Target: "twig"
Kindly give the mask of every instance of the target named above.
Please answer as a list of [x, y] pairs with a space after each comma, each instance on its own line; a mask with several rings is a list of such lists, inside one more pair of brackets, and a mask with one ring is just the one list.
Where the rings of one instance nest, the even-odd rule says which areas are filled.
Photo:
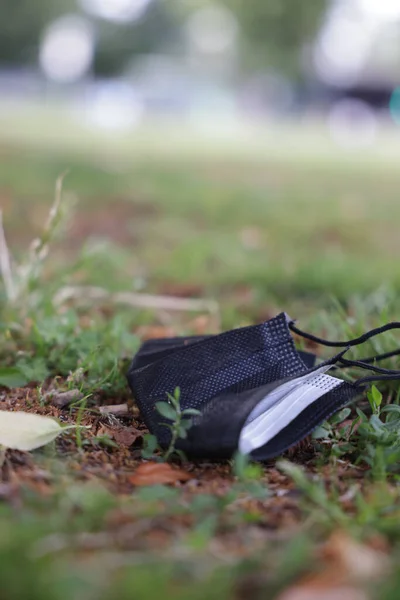
[[157, 295], [128, 292], [111, 293], [104, 289], [99, 287], [89, 286], [67, 286], [60, 289], [54, 297], [54, 304], [61, 305], [70, 300], [87, 301], [108, 301], [114, 304], [123, 304], [138, 308], [153, 309], [163, 311], [196, 312], [207, 311], [219, 321], [219, 306], [217, 302], [213, 300], [184, 298], [172, 296]]
[[50, 243], [52, 242], [64, 217], [64, 213], [62, 203], [62, 186], [64, 178], [67, 173], [67, 171], [57, 178], [55, 189], [55, 194], [53, 203], [50, 209], [46, 223], [39, 237], [35, 238], [30, 245], [28, 257], [26, 262], [18, 267], [19, 283], [19, 295], [23, 297], [24, 295], [29, 296], [29, 286], [33, 283], [38, 284], [41, 271], [45, 260], [48, 255]]
[[3, 216], [1, 208], [0, 211], [0, 270], [3, 280], [5, 288], [8, 301], [11, 302], [15, 300], [16, 296], [16, 289], [13, 276], [11, 264], [11, 258], [7, 243], [6, 241], [3, 223]]
[[53, 390], [45, 394], [44, 398], [50, 400], [52, 404], [60, 408], [64, 408], [75, 402], [81, 401], [84, 397], [84, 394], [78, 390], [74, 389], [63, 392], [60, 392], [56, 390]]
[[99, 408], [99, 412], [104, 415], [111, 415], [123, 417], [126, 416], [130, 416], [132, 415], [132, 411], [131, 411], [126, 403], [118, 405], [110, 405], [100, 406]]
[[54, 200], [49, 212], [47, 220], [43, 230], [41, 236], [33, 241], [31, 245], [31, 261], [34, 262], [43, 260], [48, 250], [48, 246], [57, 227], [62, 217], [61, 210], [62, 204], [62, 188], [64, 179], [68, 172], [67, 170], [56, 179]]

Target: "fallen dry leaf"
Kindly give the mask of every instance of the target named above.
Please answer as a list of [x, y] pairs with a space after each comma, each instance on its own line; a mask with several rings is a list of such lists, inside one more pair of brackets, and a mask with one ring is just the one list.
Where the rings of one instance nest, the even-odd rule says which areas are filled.
[[181, 469], [173, 467], [167, 463], [146, 462], [142, 464], [138, 467], [133, 475], [128, 478], [131, 484], [138, 486], [149, 486], [159, 484], [172, 484], [181, 481], [186, 481], [191, 479], [191, 475], [187, 472]]
[[129, 447], [139, 438], [143, 437], [144, 432], [134, 427], [110, 427], [104, 424], [99, 427], [97, 432], [97, 436], [107, 435], [111, 438], [120, 446], [125, 447]]
[[386, 554], [369, 546], [357, 542], [344, 532], [338, 531], [331, 535], [320, 551], [319, 557], [323, 559], [323, 568], [320, 572], [306, 576], [297, 583], [286, 590], [279, 596], [278, 600], [368, 600], [368, 596], [364, 588], [370, 581], [378, 578], [384, 574], [388, 565], [388, 560]]
[[263, 245], [262, 232], [259, 228], [255, 227], [246, 227], [240, 231], [240, 239], [242, 244], [245, 249], [257, 249], [262, 247]]
[[365, 592], [356, 588], [349, 586], [341, 586], [328, 589], [322, 589], [318, 587], [314, 588], [301, 586], [300, 587], [294, 586], [284, 592], [277, 600], [368, 600], [368, 597]]
[[200, 336], [209, 334], [215, 330], [215, 318], [211, 315], [200, 315], [189, 322], [187, 326], [189, 330], [194, 332], [195, 334]]
[[114, 439], [117, 444], [124, 447], [129, 447], [139, 438], [143, 437], [144, 432], [134, 427], [122, 427], [117, 429], [109, 429], [110, 433]]
[[177, 334], [176, 330], [172, 327], [168, 327], [160, 325], [143, 325], [136, 329], [135, 333], [144, 341], [146, 340], [153, 339], [167, 338], [176, 336]]
[[158, 292], [164, 295], [171, 296], [187, 298], [193, 298], [200, 297], [204, 294], [204, 290], [201, 285], [188, 283], [168, 282], [164, 282], [158, 287]]
[[334, 569], [336, 573], [336, 578], [340, 573], [343, 579], [354, 581], [368, 581], [382, 575], [385, 571], [387, 567], [387, 556], [382, 552], [360, 543], [354, 540], [344, 532], [338, 531], [331, 535], [322, 550], [322, 557], [329, 569]]

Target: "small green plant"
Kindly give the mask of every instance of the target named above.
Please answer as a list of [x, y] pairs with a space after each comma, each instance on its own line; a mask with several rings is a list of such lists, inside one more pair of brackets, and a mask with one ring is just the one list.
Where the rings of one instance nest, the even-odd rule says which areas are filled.
[[355, 418], [349, 419], [351, 412], [350, 408], [346, 408], [334, 415], [329, 421], [325, 422], [314, 431], [313, 437], [317, 442], [317, 448], [324, 451], [323, 458], [327, 454], [336, 459], [346, 456], [357, 465], [365, 463], [370, 467], [370, 475], [373, 480], [384, 481], [389, 473], [398, 472], [400, 459], [400, 406], [396, 404], [386, 404], [382, 407], [383, 396], [376, 387], [372, 386], [371, 390], [367, 392], [367, 398], [373, 414], [367, 414], [357, 407]]
[[173, 454], [178, 454], [182, 459], [186, 459], [182, 451], [176, 449], [176, 444], [179, 439], [186, 439], [188, 430], [192, 427], [192, 421], [191, 417], [199, 416], [201, 414], [198, 410], [189, 408], [182, 411], [180, 405], [180, 389], [176, 388], [173, 395], [168, 393], [167, 392], [168, 402], [156, 402], [156, 408], [160, 415], [172, 422], [170, 423], [162, 423], [163, 426], [171, 430], [171, 437], [169, 445], [163, 456], [164, 461], [168, 461]]
[[84, 446], [90, 445], [95, 446], [107, 448], [117, 448], [119, 447], [117, 443], [107, 434], [102, 434], [104, 435], [99, 435], [94, 437], [89, 440], [84, 440], [83, 443]]
[[79, 450], [82, 453], [84, 442], [81, 430], [82, 426], [82, 422], [86, 408], [87, 404], [87, 396], [80, 401], [75, 403], [74, 406], [78, 407], [77, 417], [76, 422], [77, 429], [76, 430], [76, 443]]
[[262, 478], [264, 473], [261, 465], [251, 461], [248, 455], [237, 452], [235, 455], [233, 462], [233, 472], [237, 479], [237, 481], [234, 486], [233, 491], [239, 494], [246, 494], [256, 499], [263, 500], [269, 496], [269, 492], [265, 483], [263, 483]]
[[369, 417], [363, 413], [360, 409], [357, 409], [359, 424], [357, 432], [358, 439], [356, 464], [364, 461], [371, 469], [372, 479], [383, 481], [389, 472], [398, 472], [400, 459], [400, 408], [398, 405], [390, 404], [380, 409], [379, 404], [377, 407], [381, 414], [373, 414]]
[[248, 455], [237, 452], [233, 460], [233, 471], [235, 475], [239, 481], [243, 481], [256, 480], [261, 478], [263, 474], [262, 468], [258, 463], [251, 462]]
[[334, 457], [340, 457], [346, 454], [350, 454], [356, 449], [351, 440], [352, 434], [357, 423], [358, 419], [350, 421], [351, 409], [346, 407], [334, 415], [329, 419], [315, 429], [312, 435], [313, 439], [319, 441], [320, 449], [324, 451], [324, 455], [328, 454]]
[[156, 452], [157, 451], [162, 452], [157, 439], [155, 435], [148, 433], [143, 436], [143, 445], [141, 453], [142, 457], [147, 460], [153, 458]]
[[18, 265], [12, 259], [6, 240], [3, 228], [2, 216], [0, 211], [0, 241], [1, 257], [0, 272], [5, 292], [7, 304], [26, 309], [38, 300], [41, 294], [34, 293], [40, 290], [45, 261], [49, 254], [50, 244], [58, 237], [60, 230], [65, 226], [69, 211], [70, 203], [63, 202], [62, 186], [66, 172], [58, 177], [55, 188], [55, 197], [44, 226], [41, 233], [31, 244], [25, 261]]
[[382, 401], [382, 395], [381, 393], [375, 385], [372, 385], [370, 390], [367, 393], [367, 397], [372, 410], [375, 415], [379, 416], [380, 412], [380, 408]]
[[328, 518], [330, 523], [334, 523], [345, 528], [349, 527], [352, 518], [344, 512], [339, 504], [330, 498], [322, 478], [310, 478], [301, 467], [286, 460], [279, 460], [277, 464], [278, 469], [291, 478], [297, 487], [308, 501], [316, 508], [320, 510], [321, 514]]

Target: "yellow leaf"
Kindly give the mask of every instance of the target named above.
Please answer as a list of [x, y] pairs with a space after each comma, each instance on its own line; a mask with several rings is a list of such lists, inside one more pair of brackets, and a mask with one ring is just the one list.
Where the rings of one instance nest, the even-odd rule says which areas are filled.
[[59, 435], [67, 430], [77, 427], [74, 425], [65, 427], [61, 427], [54, 419], [47, 417], [30, 413], [18, 412], [0, 411], [0, 446], [7, 448], [25, 451], [30, 451], [40, 447], [49, 443]]

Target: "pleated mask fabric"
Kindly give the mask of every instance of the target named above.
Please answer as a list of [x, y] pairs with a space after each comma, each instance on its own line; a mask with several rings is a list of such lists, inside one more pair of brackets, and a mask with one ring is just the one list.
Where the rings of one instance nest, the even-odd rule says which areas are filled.
[[[292, 334], [293, 322], [284, 312], [259, 325], [235, 329], [218, 335], [152, 340], [144, 343], [133, 360], [127, 376], [129, 384], [144, 421], [150, 432], [156, 436], [161, 447], [168, 447], [172, 432], [164, 425], [169, 422], [157, 412], [156, 402], [167, 401], [167, 393], [172, 394], [179, 387], [181, 410], [196, 408], [201, 414], [194, 418], [186, 439], [179, 439], [175, 447], [193, 458], [228, 459], [240, 448], [258, 460], [264, 460], [278, 455], [304, 438], [320, 423], [363, 392], [364, 387], [325, 374], [326, 366], [340, 365], [347, 348], [326, 362], [316, 366], [316, 355], [296, 350]], [[266, 408], [263, 413], [253, 417], [263, 402]]]

